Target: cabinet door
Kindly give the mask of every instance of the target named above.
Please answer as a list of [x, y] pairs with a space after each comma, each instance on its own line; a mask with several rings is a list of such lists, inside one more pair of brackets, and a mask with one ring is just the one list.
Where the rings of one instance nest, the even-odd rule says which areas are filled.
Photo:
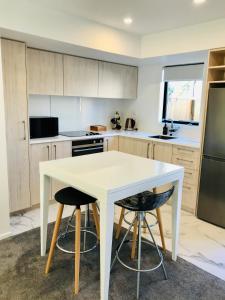
[[10, 211], [13, 212], [30, 207], [29, 173], [29, 153], [27, 120], [27, 101], [26, 78], [26, 68], [25, 43], [7, 40], [1, 39], [2, 49], [2, 61], [3, 73], [4, 97], [6, 120], [7, 151], [8, 159], [9, 197], [10, 195]]
[[114, 151], [112, 150], [118, 151], [119, 149], [119, 137], [117, 136], [113, 136], [115, 137], [108, 137], [104, 138], [104, 151]]
[[129, 66], [123, 66], [123, 98], [128, 99], [136, 99], [137, 97], [137, 93], [138, 75], [138, 69], [137, 67]]
[[137, 68], [132, 66], [126, 66], [118, 64], [111, 63], [105, 62], [99, 62], [99, 89], [98, 96], [104, 98], [135, 99], [137, 95]]
[[28, 80], [28, 88], [29, 94], [52, 95], [63, 95], [63, 57], [61, 54], [40, 50], [28, 48], [27, 51]]
[[[154, 141], [153, 146], [153, 159], [156, 160], [163, 162], [170, 163], [171, 163], [172, 159], [172, 145], [171, 145], [164, 143], [155, 143]], [[167, 184], [165, 185], [159, 187], [158, 186], [156, 190], [158, 193], [163, 192], [171, 188], [171, 184]]]
[[[51, 148], [52, 154], [51, 158], [54, 159], [58, 159], [70, 157], [72, 156], [72, 142], [70, 141], [64, 141], [66, 142], [62, 142], [52, 143]], [[54, 196], [57, 191], [65, 187], [66, 185], [61, 182], [52, 179], [52, 197], [50, 198], [54, 199]]]
[[[47, 144], [45, 143], [43, 144], [34, 144], [30, 145], [30, 181], [31, 199], [31, 203], [32, 205], [39, 204], [40, 200], [40, 184], [39, 167], [39, 163], [42, 161], [46, 161], [51, 159], [51, 144]], [[49, 199], [51, 198], [49, 194]]]
[[75, 96], [94, 97], [98, 97], [98, 61], [94, 60], [77, 57], [66, 55], [64, 55], [64, 96]]
[[146, 141], [138, 140], [134, 138], [120, 137], [119, 138], [119, 151], [135, 155], [143, 157], [148, 157], [148, 150], [150, 145], [151, 144]]
[[172, 145], [171, 145], [164, 143], [153, 143], [153, 159], [158, 160], [164, 162], [171, 163], [172, 159]]

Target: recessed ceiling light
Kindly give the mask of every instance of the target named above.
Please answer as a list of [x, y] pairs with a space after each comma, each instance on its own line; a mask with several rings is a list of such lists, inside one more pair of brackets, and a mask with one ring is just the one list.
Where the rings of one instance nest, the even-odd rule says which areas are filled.
[[203, 3], [207, 0], [193, 0], [194, 4], [198, 5]]
[[123, 19], [123, 21], [126, 25], [130, 25], [133, 21], [132, 18], [128, 17], [127, 17]]

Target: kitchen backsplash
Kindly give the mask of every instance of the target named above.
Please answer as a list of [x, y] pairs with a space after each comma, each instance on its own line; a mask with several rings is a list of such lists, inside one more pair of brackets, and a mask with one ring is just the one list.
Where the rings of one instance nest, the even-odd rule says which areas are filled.
[[115, 111], [119, 111], [122, 119], [122, 125], [124, 125], [126, 115], [127, 107], [127, 103], [131, 100], [102, 99], [56, 96], [30, 95], [29, 98], [29, 116], [54, 116], [59, 117], [59, 131], [76, 130], [84, 129], [89, 129], [90, 124], [100, 124], [107, 125], [108, 129], [111, 129], [110, 120], [115, 115]]

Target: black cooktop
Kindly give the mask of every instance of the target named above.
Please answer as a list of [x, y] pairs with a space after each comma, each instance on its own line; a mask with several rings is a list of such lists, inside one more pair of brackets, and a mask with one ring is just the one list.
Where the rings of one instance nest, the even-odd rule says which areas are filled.
[[59, 134], [63, 136], [72, 137], [80, 137], [85, 136], [100, 135], [99, 133], [89, 131], [85, 131], [81, 130], [82, 131], [74, 131], [60, 132]]

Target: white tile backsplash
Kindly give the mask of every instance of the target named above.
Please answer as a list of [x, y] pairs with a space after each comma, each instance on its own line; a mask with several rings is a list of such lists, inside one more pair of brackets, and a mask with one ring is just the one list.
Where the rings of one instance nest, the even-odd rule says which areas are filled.
[[128, 103], [131, 100], [109, 99], [85, 98], [76, 97], [56, 96], [29, 95], [29, 116], [54, 116], [59, 118], [59, 131], [82, 130], [89, 129], [90, 124], [96, 124], [107, 125], [108, 129], [112, 128], [111, 127], [110, 120], [114, 115], [116, 111], [119, 111], [122, 121], [123, 126], [124, 124], [124, 117], [126, 114]]

